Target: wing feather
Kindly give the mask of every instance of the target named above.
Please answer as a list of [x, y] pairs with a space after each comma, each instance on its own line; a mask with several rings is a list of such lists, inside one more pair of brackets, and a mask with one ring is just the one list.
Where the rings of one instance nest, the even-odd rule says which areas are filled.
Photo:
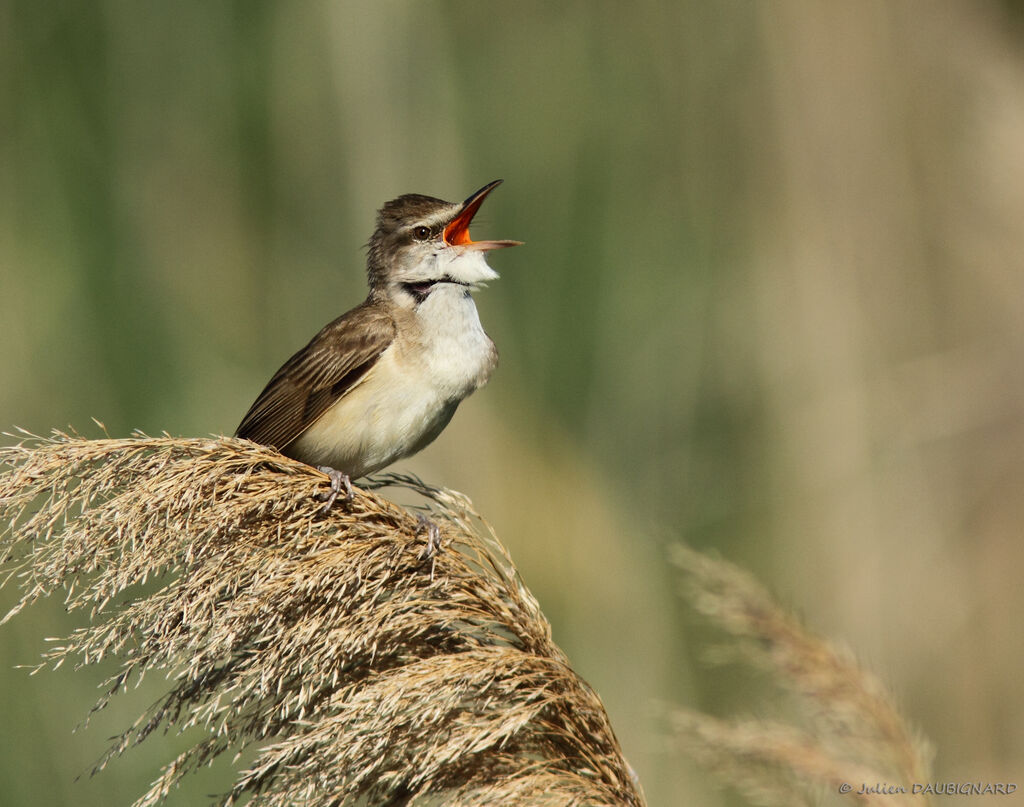
[[332, 405], [351, 390], [365, 375], [394, 340], [395, 325], [391, 316], [378, 305], [368, 301], [325, 326], [307, 345], [296, 353], [278, 370], [250, 408], [236, 431], [236, 436], [283, 449], [318, 419]]

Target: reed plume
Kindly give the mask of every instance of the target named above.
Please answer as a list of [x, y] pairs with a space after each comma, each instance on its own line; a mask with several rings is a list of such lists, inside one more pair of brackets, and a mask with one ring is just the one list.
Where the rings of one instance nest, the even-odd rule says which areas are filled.
[[464, 496], [397, 474], [379, 476], [374, 484], [402, 487], [421, 495], [442, 536], [442, 551], [430, 557], [418, 515], [366, 489], [323, 516], [315, 496], [328, 486], [324, 474], [264, 447], [236, 439], [129, 438], [93, 440], [55, 431], [49, 439], [21, 433], [19, 444], [0, 449], [0, 518], [8, 527], [0, 541], [0, 565], [21, 587], [21, 597], [4, 622], [41, 597], [64, 591], [68, 609], [88, 612], [88, 622], [46, 653], [42, 667], [70, 661], [86, 666], [114, 656], [119, 666], [95, 708], [154, 670], [172, 674], [172, 688], [116, 738], [96, 769], [159, 729], [204, 728], [203, 738], [166, 766], [136, 807], [160, 804], [183, 777], [224, 753], [254, 752], [254, 761], [219, 802], [224, 805], [383, 805], [446, 804], [643, 805], [643, 798], [596, 693], [577, 676], [551, 637], [550, 627], [499, 541]]
[[[675, 710], [671, 717], [674, 732], [686, 752], [757, 804], [790, 807], [803, 804], [819, 804], [823, 790], [845, 795], [863, 804], [928, 806], [930, 796], [911, 793], [913, 783], [929, 783], [929, 763], [932, 753], [926, 742], [912, 731], [883, 682], [859, 665], [852, 653], [814, 634], [782, 606], [748, 573], [722, 560], [678, 544], [673, 549], [673, 561], [684, 577], [684, 593], [699, 613], [737, 640], [716, 656], [746, 661], [770, 673], [777, 684], [792, 695], [805, 727], [758, 719], [727, 720], [687, 710]], [[897, 792], [856, 794], [863, 785], [897, 788]]]

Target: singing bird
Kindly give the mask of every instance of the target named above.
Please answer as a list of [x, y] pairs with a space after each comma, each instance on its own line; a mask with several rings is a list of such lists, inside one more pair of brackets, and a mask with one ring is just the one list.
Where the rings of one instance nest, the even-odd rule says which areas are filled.
[[240, 423], [235, 436], [279, 449], [283, 454], [319, 468], [332, 480], [323, 510], [327, 511], [343, 489], [347, 500], [353, 497], [351, 481], [424, 449], [447, 426], [460, 402], [487, 382], [497, 362], [497, 349], [482, 327], [471, 292], [499, 275], [484, 260], [488, 251], [522, 243], [508, 240], [472, 241], [468, 227], [485, 198], [502, 181], [496, 179], [459, 204], [413, 193], [389, 201], [377, 212], [376, 229], [368, 243], [367, 270], [369, 293], [365, 301], [327, 325], [276, 372]]

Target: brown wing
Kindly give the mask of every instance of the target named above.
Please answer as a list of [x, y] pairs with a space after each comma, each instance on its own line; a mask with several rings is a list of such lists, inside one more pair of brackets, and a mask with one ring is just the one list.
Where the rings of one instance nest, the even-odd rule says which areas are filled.
[[360, 380], [393, 341], [395, 326], [391, 316], [374, 303], [366, 302], [327, 325], [302, 349], [290, 358], [276, 373], [253, 404], [237, 429], [236, 436], [282, 449], [296, 438]]

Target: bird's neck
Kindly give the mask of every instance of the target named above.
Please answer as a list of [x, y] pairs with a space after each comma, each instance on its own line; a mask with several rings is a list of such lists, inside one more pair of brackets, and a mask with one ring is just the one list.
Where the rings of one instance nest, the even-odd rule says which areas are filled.
[[[450, 390], [452, 397], [462, 397], [486, 382], [496, 362], [497, 355], [493, 343], [483, 329], [474, 301], [464, 287], [453, 284], [441, 284], [409, 315], [408, 344], [416, 347], [411, 352], [438, 385]], [[399, 327], [399, 333], [406, 329]]]
[[427, 341], [440, 340], [454, 340], [458, 342], [470, 337], [484, 333], [473, 298], [465, 287], [454, 284], [443, 283], [436, 285], [427, 298], [416, 307], [414, 314], [419, 330]]

